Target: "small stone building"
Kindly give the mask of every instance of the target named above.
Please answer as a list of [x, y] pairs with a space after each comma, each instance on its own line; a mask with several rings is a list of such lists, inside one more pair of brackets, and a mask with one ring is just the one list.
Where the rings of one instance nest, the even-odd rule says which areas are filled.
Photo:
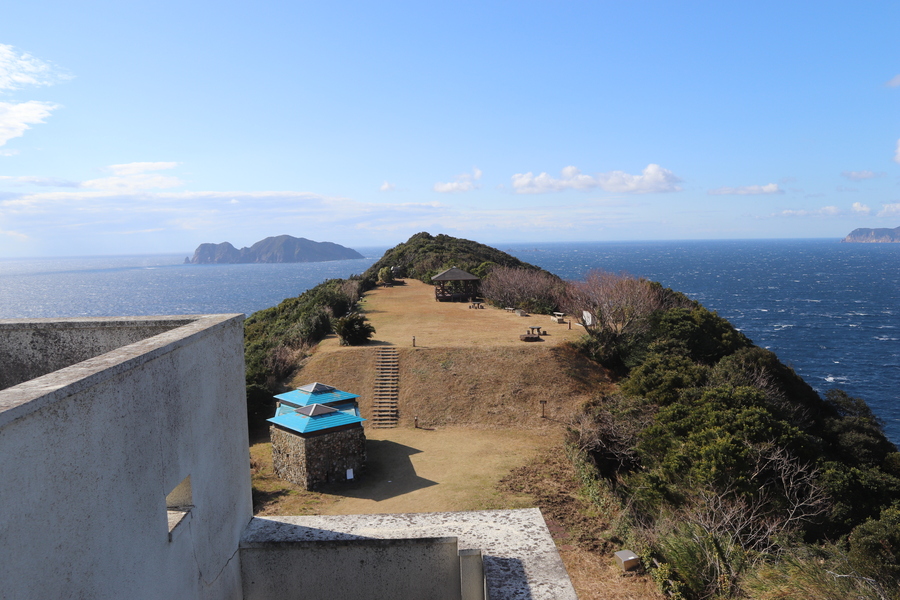
[[330, 386], [319, 383], [313, 383], [275, 397], [278, 401], [275, 416], [269, 419], [274, 471], [278, 477], [309, 489], [320, 483], [338, 482], [353, 479], [366, 461], [365, 437], [357, 401], [358, 395], [342, 391]]

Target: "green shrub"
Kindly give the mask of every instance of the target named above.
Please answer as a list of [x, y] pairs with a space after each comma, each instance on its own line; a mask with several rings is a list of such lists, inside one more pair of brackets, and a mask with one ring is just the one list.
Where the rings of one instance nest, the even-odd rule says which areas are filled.
[[350, 315], [334, 320], [333, 324], [334, 332], [339, 336], [341, 345], [350, 346], [355, 346], [365, 344], [375, 334], [375, 329], [362, 314], [355, 313]]

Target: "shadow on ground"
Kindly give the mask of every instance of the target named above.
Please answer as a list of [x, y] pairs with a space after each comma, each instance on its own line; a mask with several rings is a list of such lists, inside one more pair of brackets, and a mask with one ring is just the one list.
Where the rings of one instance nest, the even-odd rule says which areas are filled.
[[371, 500], [376, 502], [403, 495], [438, 483], [421, 477], [416, 474], [410, 456], [422, 452], [415, 448], [387, 440], [367, 440], [367, 460], [365, 469], [354, 482], [322, 486], [318, 491], [338, 496]]

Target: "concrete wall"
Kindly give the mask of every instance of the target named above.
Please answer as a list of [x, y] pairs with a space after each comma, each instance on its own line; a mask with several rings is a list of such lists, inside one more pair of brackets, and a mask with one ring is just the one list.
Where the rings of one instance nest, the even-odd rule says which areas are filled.
[[[142, 340], [0, 391], [0, 596], [12, 598], [122, 598], [241, 599], [240, 567], [237, 554], [240, 535], [252, 516], [244, 383], [242, 314], [188, 317], [188, 324], [149, 338], [156, 330], [169, 328], [173, 319], [144, 319], [146, 330], [111, 335]], [[192, 509], [170, 535], [165, 499], [189, 476]], [[117, 330], [108, 319], [82, 319], [77, 327], [79, 337], [116, 345], [102, 334]], [[3, 334], [18, 331], [14, 323], [5, 320]], [[20, 328], [36, 330], [31, 319]]]
[[0, 390], [44, 375], [189, 323], [184, 317], [152, 318], [117, 317], [100, 320], [78, 319], [60, 319], [54, 320], [40, 319], [0, 320]]
[[270, 429], [270, 438], [272, 443], [273, 465], [276, 476], [311, 490], [319, 483], [347, 481], [346, 475], [347, 469], [353, 469], [355, 478], [359, 476], [366, 459], [364, 428], [360, 427], [331, 432], [310, 437], [301, 436], [272, 425]]
[[240, 552], [245, 600], [460, 600], [460, 567], [456, 537], [393, 540], [360, 538], [336, 540], [243, 543]]

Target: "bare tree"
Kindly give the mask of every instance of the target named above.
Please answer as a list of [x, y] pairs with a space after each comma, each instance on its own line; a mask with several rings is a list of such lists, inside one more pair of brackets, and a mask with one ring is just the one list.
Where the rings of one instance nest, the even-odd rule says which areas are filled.
[[588, 273], [584, 282], [571, 282], [567, 288], [566, 305], [568, 312], [579, 315], [587, 312], [589, 317], [584, 324], [589, 332], [606, 331], [619, 335], [632, 331], [641, 325], [642, 321], [654, 311], [664, 307], [664, 298], [659, 287], [644, 279], [640, 279], [624, 274], [619, 275], [605, 271], [595, 270]]
[[565, 284], [558, 278], [544, 271], [511, 267], [497, 266], [492, 269], [490, 273], [481, 283], [481, 293], [485, 299], [499, 306], [508, 307], [516, 307], [535, 312], [549, 312], [557, 308]]

